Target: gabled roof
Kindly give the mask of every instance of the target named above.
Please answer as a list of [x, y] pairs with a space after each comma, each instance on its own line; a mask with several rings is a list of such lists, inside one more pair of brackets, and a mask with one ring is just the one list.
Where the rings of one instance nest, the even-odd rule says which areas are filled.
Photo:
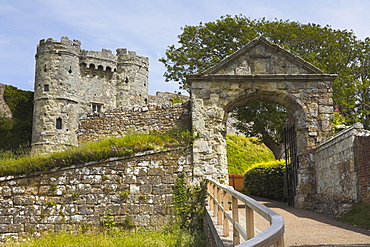
[[201, 75], [218, 74], [217, 72], [221, 70], [231, 64], [235, 61], [240, 57], [252, 51], [252, 49], [259, 45], [262, 45], [278, 54], [277, 53], [286, 58], [291, 63], [309, 72], [306, 74], [324, 74], [323, 71], [301, 58], [282, 48], [281, 47], [270, 42], [264, 37], [260, 36], [260, 37], [256, 38], [234, 53], [222, 60], [217, 64], [201, 73]]

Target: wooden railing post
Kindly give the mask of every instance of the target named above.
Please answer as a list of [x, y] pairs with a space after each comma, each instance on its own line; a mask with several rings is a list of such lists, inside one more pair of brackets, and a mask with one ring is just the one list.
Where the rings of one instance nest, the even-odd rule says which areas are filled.
[[[220, 188], [218, 188], [217, 195], [217, 200], [219, 205], [222, 205], [222, 189]], [[222, 224], [222, 216], [223, 214], [222, 209], [221, 211], [219, 207], [218, 209], [217, 220], [217, 224], [220, 225]]]
[[[219, 188], [215, 186], [213, 195], [215, 200], [214, 201], [214, 217], [216, 217], [216, 220], [218, 217], [218, 213], [219, 211], [218, 202], [219, 204], [218, 199], [218, 194]], [[217, 225], [221, 224], [217, 221]]]
[[224, 211], [223, 218], [223, 232], [225, 237], [228, 237], [229, 235], [229, 220], [227, 219], [226, 212], [230, 211], [229, 210], [228, 197], [229, 199], [227, 191], [224, 191], [223, 196], [223, 206], [225, 213]]
[[245, 204], [246, 210], [246, 227], [247, 239], [250, 239], [254, 237], [254, 213], [253, 209], [252, 209], [246, 205]]
[[[245, 246], [265, 246], [284, 247], [284, 221], [282, 217], [265, 206], [248, 197], [243, 194], [211, 180], [210, 179], [207, 187], [210, 203], [210, 213], [213, 208], [213, 216], [218, 225], [223, 225], [224, 238], [229, 236], [229, 224], [231, 223], [233, 227], [233, 245], [239, 245], [242, 237], [245, 241]], [[265, 231], [260, 234], [255, 238], [254, 213], [255, 212], [270, 222], [270, 227]], [[245, 230], [239, 223], [239, 201], [245, 205], [246, 225]], [[231, 209], [229, 205], [230, 197], [231, 199]], [[214, 225], [212, 229], [215, 231]]]
[[279, 241], [275, 243], [274, 246], [275, 247], [284, 247], [284, 235], [278, 240]]
[[235, 223], [239, 221], [238, 210], [238, 200], [237, 198], [233, 196], [232, 199], [232, 210], [233, 228], [233, 245], [239, 245], [240, 243], [240, 235], [236, 227]]
[[209, 202], [210, 210], [211, 211], [213, 211], [214, 202], [211, 195], [213, 195], [213, 192], [214, 184], [210, 182], [208, 182], [208, 186], [207, 186], [209, 193], [208, 197], [209, 199], [208, 204]]

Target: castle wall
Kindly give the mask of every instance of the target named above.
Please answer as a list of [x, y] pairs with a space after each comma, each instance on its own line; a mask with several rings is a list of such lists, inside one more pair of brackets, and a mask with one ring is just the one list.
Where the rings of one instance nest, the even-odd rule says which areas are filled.
[[191, 128], [190, 102], [188, 101], [181, 104], [175, 104], [167, 107], [151, 104], [147, 107], [138, 107], [122, 109], [117, 109], [99, 114], [90, 115], [79, 121], [78, 134], [78, 142], [81, 143], [87, 142], [114, 136], [124, 136], [127, 132], [132, 131], [143, 133], [149, 133], [149, 131], [155, 131], [164, 132], [177, 127], [182, 128]]
[[359, 179], [359, 175], [358, 170], [361, 165], [358, 161], [359, 155], [356, 151], [356, 139], [364, 135], [368, 136], [370, 133], [364, 130], [362, 124], [357, 123], [349, 128], [348, 128], [329, 138], [316, 148], [315, 163], [316, 184], [317, 192], [314, 205], [315, 209], [327, 215], [333, 216], [337, 216], [349, 210], [351, 206], [354, 203], [360, 200]]
[[106, 49], [99, 51], [87, 51], [81, 49], [81, 42], [77, 40], [70, 40], [66, 37], [62, 37], [60, 42], [52, 39], [41, 40], [37, 47], [35, 77], [35, 87], [32, 141], [33, 153], [44, 153], [63, 150], [68, 146], [78, 146], [77, 134], [79, 119], [84, 118], [89, 114], [109, 111], [116, 108], [131, 106], [138, 106], [142, 107], [148, 104], [148, 58], [139, 56], [125, 49], [117, 49], [117, 55]]
[[25, 237], [30, 235], [35, 236], [42, 231], [77, 230], [83, 227], [102, 225], [104, 218], [110, 209], [116, 225], [122, 224], [129, 215], [136, 226], [159, 227], [168, 223], [171, 218], [174, 183], [179, 172], [184, 173], [191, 177], [191, 165], [192, 157], [189, 150], [185, 148], [176, 149], [160, 152], [148, 152], [128, 158], [111, 158], [107, 161], [101, 162], [90, 162], [47, 172], [42, 172], [20, 177], [0, 177], [0, 240], [4, 240], [9, 237]]

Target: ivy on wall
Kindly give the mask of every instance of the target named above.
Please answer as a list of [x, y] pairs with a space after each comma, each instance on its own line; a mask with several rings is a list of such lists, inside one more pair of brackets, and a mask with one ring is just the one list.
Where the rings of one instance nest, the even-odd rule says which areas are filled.
[[205, 187], [201, 185], [192, 187], [187, 184], [186, 181], [185, 174], [180, 173], [177, 178], [175, 182], [175, 188], [173, 198], [174, 212], [175, 210], [176, 223], [182, 228], [198, 231], [202, 229], [203, 225], [203, 221], [205, 210]]

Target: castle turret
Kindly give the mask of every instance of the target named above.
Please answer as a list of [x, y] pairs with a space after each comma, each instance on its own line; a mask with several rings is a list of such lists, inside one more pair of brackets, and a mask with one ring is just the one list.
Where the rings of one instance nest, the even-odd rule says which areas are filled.
[[149, 62], [147, 57], [138, 56], [135, 52], [124, 49], [117, 49], [117, 74], [119, 79], [117, 81], [117, 97], [116, 99], [118, 107], [123, 106], [138, 105], [142, 106], [147, 105], [148, 101], [148, 74]]
[[34, 108], [33, 121], [32, 142], [33, 152], [49, 152], [58, 151], [72, 145], [77, 145], [77, 137], [75, 133], [78, 127], [78, 98], [76, 92], [80, 74], [79, 63], [80, 41], [76, 40], [70, 40], [66, 37], [62, 37], [60, 42], [51, 39], [41, 40], [37, 48], [34, 92]]
[[41, 40], [37, 48], [36, 61], [34, 107], [32, 142], [33, 153], [45, 153], [63, 150], [67, 147], [79, 145], [77, 136], [79, 120], [90, 114], [98, 115], [102, 112], [114, 109], [118, 107], [129, 107], [135, 105], [143, 106], [147, 105], [148, 91], [148, 58], [139, 56], [134, 52], [129, 52], [125, 49], [118, 49], [115, 56], [110, 50], [92, 51], [81, 50], [81, 42], [77, 40], [70, 40], [66, 37], [62, 37], [60, 42], [52, 39]]

